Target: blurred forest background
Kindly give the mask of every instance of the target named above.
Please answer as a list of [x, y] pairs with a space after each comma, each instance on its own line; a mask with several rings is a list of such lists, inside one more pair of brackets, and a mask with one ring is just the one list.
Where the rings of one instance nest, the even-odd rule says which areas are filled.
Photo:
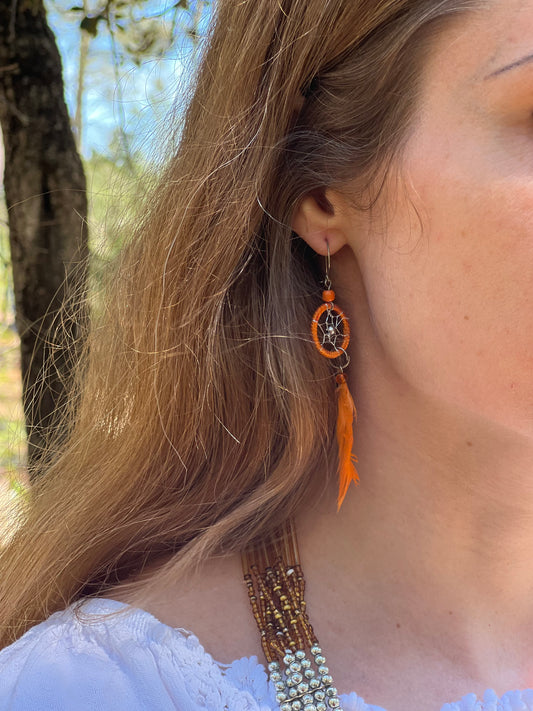
[[[143, 179], [160, 164], [160, 153], [169, 125], [179, 118], [189, 81], [194, 72], [215, 0], [181, 0], [177, 2], [149, 0], [44, 0], [13, 0], [0, 10], [0, 113], [4, 137], [0, 145], [0, 540], [9, 535], [12, 513], [30, 486], [28, 472], [27, 419], [22, 403], [21, 339], [30, 334], [44, 341], [47, 337], [47, 304], [42, 303], [43, 316], [21, 314], [20, 292], [13, 283], [13, 263], [33, 256], [13, 251], [13, 230], [23, 230], [10, 211], [21, 208], [9, 178], [26, 138], [10, 147], [12, 121], [31, 133], [31, 120], [13, 98], [12, 75], [24, 73], [23, 63], [9, 54], [25, 30], [36, 39], [36, 29], [32, 29], [33, 16], [16, 15], [26, 5], [42, 13], [43, 30], [51, 29], [49, 43], [57, 45], [62, 63], [63, 97], [68, 114], [67, 123], [73, 138], [73, 151], [81, 157], [80, 174], [86, 185], [87, 209], [70, 207], [84, 226], [79, 232], [88, 245], [91, 267], [88, 277], [89, 290], [98, 280], [100, 267], [120, 248], [136, 197], [142, 189]], [[50, 260], [56, 259], [63, 270], [61, 249], [54, 255], [53, 229], [48, 226], [47, 263], [34, 263], [32, 268], [53, 270]], [[52, 77], [48, 88], [42, 76], [31, 81], [41, 82], [44, 95], [53, 94]], [[73, 192], [83, 192], [73, 175]], [[53, 172], [56, 167], [48, 162], [42, 170]], [[24, 366], [24, 347], [35, 348], [31, 341], [22, 348]], [[40, 183], [49, 186], [45, 174]], [[27, 369], [26, 379], [34, 375]]]

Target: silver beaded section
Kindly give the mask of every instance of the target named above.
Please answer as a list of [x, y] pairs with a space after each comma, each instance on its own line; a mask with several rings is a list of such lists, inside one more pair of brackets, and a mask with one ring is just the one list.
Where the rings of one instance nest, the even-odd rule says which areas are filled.
[[333, 709], [343, 711], [338, 695], [321, 649], [317, 644], [310, 649], [311, 660], [303, 650], [292, 651], [287, 649], [283, 660], [283, 671], [279, 662], [271, 662], [268, 666], [271, 681], [276, 692], [276, 698], [280, 711], [329, 711]]

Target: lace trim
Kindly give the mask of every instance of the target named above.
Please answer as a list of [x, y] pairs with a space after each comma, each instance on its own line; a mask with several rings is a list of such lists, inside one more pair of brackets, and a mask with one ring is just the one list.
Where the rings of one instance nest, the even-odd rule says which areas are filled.
[[[218, 662], [205, 650], [196, 636], [191, 632], [182, 628], [174, 628], [164, 624], [148, 612], [111, 599], [97, 598], [78, 603], [52, 616], [42, 625], [66, 624], [79, 645], [93, 647], [97, 641], [96, 628], [105, 623], [103, 644], [111, 630], [116, 647], [120, 647], [121, 639], [131, 641], [132, 634], [146, 646], [156, 645], [158, 654], [170, 657], [174, 667], [180, 670], [186, 691], [199, 707], [228, 711], [274, 711], [278, 706], [275, 700], [275, 691], [269, 683], [264, 665], [259, 662], [256, 656], [243, 657], [228, 664]], [[456, 702], [444, 704], [440, 711], [533, 711], [533, 688], [523, 691], [509, 691], [500, 698], [491, 690], [487, 690], [481, 699], [471, 693]], [[344, 711], [387, 711], [381, 707], [368, 704], [354, 692], [340, 695]], [[38, 634], [39, 625], [28, 632], [20, 641], [28, 643]], [[72, 630], [71, 622], [72, 616], [78, 622]]]

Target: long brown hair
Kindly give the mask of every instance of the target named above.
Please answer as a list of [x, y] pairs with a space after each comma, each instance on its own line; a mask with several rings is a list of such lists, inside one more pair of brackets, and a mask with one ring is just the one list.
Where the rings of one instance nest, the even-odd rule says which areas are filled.
[[69, 439], [34, 489], [20, 528], [1, 556], [0, 589], [1, 644], [5, 645], [52, 612], [83, 596], [126, 580], [163, 554], [174, 552], [182, 571], [215, 553], [237, 551], [287, 518], [336, 464], [332, 438], [334, 430], [334, 400], [331, 373], [310, 342], [309, 322], [320, 295], [320, 270], [305, 244], [291, 232], [290, 217], [302, 196], [358, 177], [367, 181], [398, 151], [416, 103], [417, 81], [429, 38], [444, 23], [474, 5], [470, 0], [218, 0], [215, 19], [177, 143], [109, 285], [105, 312], [94, 317], [80, 378], [83, 382]]

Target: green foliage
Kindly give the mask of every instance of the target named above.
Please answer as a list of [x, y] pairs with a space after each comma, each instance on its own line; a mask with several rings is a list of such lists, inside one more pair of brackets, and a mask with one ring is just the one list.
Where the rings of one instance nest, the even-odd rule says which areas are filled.
[[[66, 91], [76, 98], [70, 102], [75, 132], [81, 143], [82, 127], [82, 99], [88, 87], [98, 91], [99, 101], [116, 106], [117, 121], [114, 136], [103, 149], [108, 151], [107, 156], [95, 152], [85, 162], [89, 208], [89, 226], [91, 259], [90, 292], [93, 308], [98, 308], [98, 295], [103, 272], [108, 262], [113, 260], [128, 235], [143, 194], [143, 184], [138, 176], [147, 174], [146, 158], [131, 148], [135, 137], [128, 122], [132, 117], [140, 124], [143, 112], [149, 115], [150, 127], [159, 121], [169, 105], [167, 94], [172, 91], [171, 82], [152, 71], [143, 87], [142, 95], [132, 95], [123, 89], [124, 79], [146, 60], [168, 57], [174, 62], [176, 44], [186, 37], [188, 49], [195, 49], [202, 34], [202, 24], [212, 0], [182, 0], [162, 4], [154, 0], [76, 0], [47, 0], [47, 8], [66, 21], [62, 24], [77, 38], [75, 56], [79, 52], [79, 65], [74, 76], [71, 54], [65, 65], [71, 82]], [[4, 200], [0, 192], [0, 477], [7, 472], [9, 477], [9, 488], [14, 494], [22, 495], [24, 487], [19, 473], [25, 466], [25, 431], [21, 401], [19, 341], [14, 326], [14, 301], [9, 248], [9, 234]], [[86, 54], [82, 63], [82, 52], [84, 41]], [[106, 125], [106, 135], [113, 134]], [[79, 124], [73, 117], [79, 113]], [[123, 110], [128, 106], [128, 118]], [[89, 45], [95, 50], [91, 55]]]
[[14, 301], [9, 242], [9, 235], [5, 202], [0, 192], [0, 477], [6, 471], [15, 472], [23, 466], [25, 458], [25, 431], [22, 410], [21, 395], [19, 341], [14, 328]]
[[[143, 192], [141, 180], [133, 176], [129, 166], [118, 164], [106, 156], [95, 153], [83, 163], [87, 179], [87, 186], [91, 264], [94, 289], [98, 287], [101, 273], [108, 262], [113, 260], [126, 240]], [[144, 167], [138, 155], [134, 167], [136, 175], [144, 172]]]
[[[10, 482], [9, 487], [15, 494], [21, 494], [24, 488], [20, 474], [25, 465], [25, 430], [21, 400], [22, 388], [20, 376], [19, 340], [14, 325], [13, 288], [9, 255], [9, 240], [4, 200], [0, 200], [0, 479], [7, 473]], [[125, 239], [134, 216], [135, 205], [139, 202], [140, 181], [132, 178], [131, 174], [125, 166], [118, 166], [109, 158], [95, 153], [85, 164], [89, 210], [89, 222], [91, 261], [90, 297], [93, 308], [98, 308], [98, 296], [103, 273], [108, 263], [114, 259]], [[138, 163], [138, 173], [145, 169]]]
[[22, 409], [21, 398], [20, 361], [18, 336], [12, 328], [0, 323], [0, 475], [6, 471], [15, 473], [23, 467], [25, 460], [25, 432]]
[[14, 475], [11, 475], [9, 479], [9, 488], [17, 497], [28, 500], [30, 492], [28, 487], [25, 485], [21, 479]]
[[[45, 0], [49, 21], [57, 37], [64, 64], [65, 93], [72, 120], [73, 130], [81, 153], [87, 157], [91, 148], [112, 155], [114, 160], [132, 168], [135, 161], [132, 156], [142, 143], [145, 150], [148, 138], [161, 115], [172, 107], [178, 82], [183, 89], [195, 66], [200, 41], [206, 30], [214, 0], [176, 0], [163, 3], [152, 0]], [[96, 125], [102, 125], [102, 131], [95, 131]]]
[[[113, 35], [120, 46], [134, 63], [139, 66], [146, 56], [155, 57], [164, 56], [173, 44], [179, 24], [179, 14], [192, 12], [193, 26], [199, 18], [197, 8], [205, 5], [206, 1], [183, 0], [173, 3], [165, 4], [163, 9], [154, 10], [154, 0], [102, 0], [92, 7], [86, 1], [83, 6], [77, 5], [69, 8], [69, 12], [80, 16], [79, 27], [94, 39], [100, 31], [106, 30]], [[184, 28], [185, 32], [195, 44], [199, 37], [198, 28], [194, 26]]]
[[13, 291], [12, 276], [10, 266], [10, 259], [9, 236], [5, 203], [3, 196], [0, 191], [0, 329], [4, 323], [6, 325], [13, 322], [14, 315], [13, 306]]

